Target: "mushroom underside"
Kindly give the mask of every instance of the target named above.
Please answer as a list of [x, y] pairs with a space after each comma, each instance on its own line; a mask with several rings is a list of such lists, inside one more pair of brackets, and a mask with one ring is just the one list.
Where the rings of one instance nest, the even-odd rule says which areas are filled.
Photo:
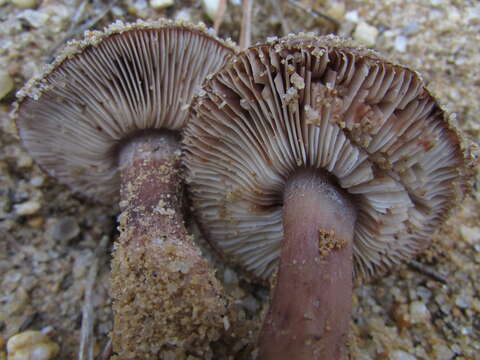
[[427, 246], [431, 234], [447, 215], [455, 202], [464, 195], [468, 186], [468, 177], [459, 136], [428, 91], [417, 74], [403, 67], [386, 62], [370, 52], [338, 47], [331, 38], [320, 40], [306, 37], [300, 40], [287, 38], [248, 49], [205, 84], [205, 94], [194, 99], [194, 114], [185, 131], [186, 164], [193, 202], [201, 225], [212, 244], [227, 258], [260, 279], [267, 279], [273, 273], [278, 261], [283, 236], [282, 217], [282, 194], [288, 179], [300, 169], [321, 169], [329, 174], [339, 186], [354, 197], [358, 215], [353, 241], [354, 267], [356, 276], [368, 277], [408, 258]]
[[114, 24], [102, 33], [97, 32], [89, 33], [85, 40], [70, 45], [75, 51], [61, 55], [45, 74], [32, 81], [22, 90], [17, 115], [17, 126], [24, 145], [43, 169], [61, 182], [70, 186], [76, 191], [103, 203], [117, 203], [120, 184], [118, 168], [118, 151], [130, 138], [143, 131], [153, 131], [157, 129], [180, 130], [188, 117], [187, 104], [206, 76], [219, 68], [233, 51], [229, 45], [208, 35], [201, 27], [178, 25], [173, 22], [161, 21], [148, 23], [140, 22], [128, 25]]

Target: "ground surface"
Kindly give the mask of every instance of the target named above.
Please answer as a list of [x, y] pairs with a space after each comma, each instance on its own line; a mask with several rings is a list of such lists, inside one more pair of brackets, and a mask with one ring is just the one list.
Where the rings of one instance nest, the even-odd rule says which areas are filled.
[[[110, 249], [114, 238], [116, 209], [87, 202], [43, 174], [22, 148], [15, 136], [9, 115], [15, 92], [49, 60], [57, 47], [69, 36], [80, 36], [83, 26], [99, 29], [115, 19], [131, 21], [137, 18], [181, 17], [213, 24], [204, 14], [199, 1], [178, 0], [168, 9], [153, 9], [146, 0], [120, 0], [111, 2], [63, 0], [38, 0], [24, 8], [4, 0], [0, 0], [0, 70], [5, 70], [14, 81], [14, 89], [0, 101], [0, 273], [0, 345], [12, 335], [27, 329], [44, 329], [61, 348], [61, 359], [74, 359], [78, 351], [85, 286], [90, 265], [95, 257], [100, 261], [93, 294], [95, 351], [98, 355], [106, 342], [112, 325], [108, 288]], [[447, 279], [445, 284], [405, 265], [391, 271], [387, 277], [356, 287], [352, 328], [352, 349], [357, 359], [480, 359], [480, 193], [476, 193], [463, 204], [445, 226], [433, 236], [434, 246], [416, 259]], [[264, 0], [254, 3], [252, 30], [254, 42], [269, 36], [304, 30], [327, 33], [332, 31], [361, 40], [377, 48], [381, 53], [419, 70], [442, 103], [457, 116], [459, 125], [473, 140], [478, 139], [480, 127], [480, 5], [476, 0], [356, 1], [301, 0], [301, 4], [333, 17], [340, 26], [281, 1]], [[237, 300], [239, 316], [246, 319], [241, 339], [228, 339], [231, 358], [248, 358], [261, 312], [268, 300], [268, 290], [249, 284], [238, 272], [219, 264], [218, 276]], [[241, 18], [241, 6], [233, 0], [228, 6], [220, 32], [220, 36], [238, 38]], [[107, 250], [96, 250], [101, 239], [109, 239]]]

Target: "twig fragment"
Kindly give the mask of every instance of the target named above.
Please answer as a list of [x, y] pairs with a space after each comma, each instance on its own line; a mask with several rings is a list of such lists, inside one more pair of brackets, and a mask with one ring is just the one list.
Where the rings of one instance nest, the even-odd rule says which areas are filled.
[[94, 344], [93, 329], [94, 323], [93, 300], [93, 291], [98, 271], [99, 260], [103, 254], [108, 242], [108, 237], [104, 236], [101, 240], [95, 251], [89, 272], [88, 273], [85, 288], [84, 303], [82, 311], [82, 322], [79, 352], [78, 356], [78, 360], [94, 360]]
[[98, 360], [109, 360], [113, 353], [112, 343], [112, 339], [110, 337], [104, 348], [102, 352], [97, 359]]
[[432, 278], [433, 279], [440, 282], [444, 284], [448, 283], [447, 279], [442, 275], [440, 274], [430, 267], [426, 265], [415, 260], [411, 260], [408, 265], [413, 269]]
[[227, 0], [220, 0], [219, 2], [219, 6], [216, 13], [215, 17], [214, 26], [215, 31], [218, 33], [221, 25], [223, 21], [227, 6]]
[[283, 36], [287, 35], [292, 32], [291, 31], [291, 27], [288, 20], [288, 17], [286, 17], [283, 11], [282, 5], [279, 0], [270, 0], [271, 5], [274, 9], [277, 15], [281, 22], [282, 28]]
[[336, 26], [337, 30], [340, 26], [340, 24], [337, 20], [330, 16], [324, 13], [312, 9], [305, 6], [301, 3], [299, 1], [293, 0], [287, 0], [290, 4], [304, 11], [310, 15], [316, 18], [322, 18], [332, 23]]
[[241, 49], [245, 49], [250, 46], [251, 42], [251, 30], [252, 14], [253, 0], [243, 0], [242, 3], [243, 7], [242, 18], [241, 29], [239, 43]]
[[112, 8], [116, 4], [118, 0], [113, 0], [109, 2], [106, 6], [97, 16], [83, 24], [84, 25], [79, 26], [80, 23], [85, 20], [85, 13], [86, 5], [90, 2], [87, 0], [81, 2], [78, 6], [77, 10], [73, 16], [71, 23], [69, 28], [63, 37], [59, 40], [53, 44], [47, 52], [49, 58], [51, 58], [57, 49], [64, 43], [79, 34], [81, 34], [92, 27], [106, 15]]

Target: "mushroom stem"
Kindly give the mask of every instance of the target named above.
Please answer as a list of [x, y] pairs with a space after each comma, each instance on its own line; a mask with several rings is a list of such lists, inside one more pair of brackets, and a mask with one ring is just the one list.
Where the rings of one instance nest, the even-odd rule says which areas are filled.
[[284, 235], [279, 268], [271, 305], [265, 320], [260, 337], [260, 360], [278, 359], [343, 359], [346, 355], [345, 343], [350, 321], [352, 294], [352, 244], [356, 215], [354, 207], [349, 198], [322, 173], [303, 170], [294, 175], [288, 182], [284, 192], [283, 219]]
[[207, 354], [210, 342], [217, 339], [223, 326], [222, 315], [226, 308], [220, 293], [220, 286], [210, 266], [200, 253], [185, 229], [183, 214], [183, 189], [180, 171], [180, 144], [175, 133], [164, 131], [132, 138], [120, 151], [119, 157], [121, 172], [121, 214], [119, 218], [120, 233], [112, 265], [112, 291], [114, 316], [113, 349], [123, 359], [165, 358], [170, 354], [181, 357], [190, 350]]

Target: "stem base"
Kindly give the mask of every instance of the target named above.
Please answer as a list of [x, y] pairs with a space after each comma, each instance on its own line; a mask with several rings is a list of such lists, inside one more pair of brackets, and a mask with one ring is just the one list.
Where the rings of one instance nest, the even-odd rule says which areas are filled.
[[201, 255], [192, 238], [188, 236], [184, 225], [182, 200], [183, 188], [180, 174], [179, 145], [177, 139], [169, 133], [160, 135], [156, 134], [134, 138], [120, 151], [120, 161], [122, 182], [119, 224], [120, 233], [112, 263], [111, 291], [114, 311], [113, 350], [123, 359], [185, 358], [187, 354], [194, 353], [201, 357], [211, 354], [210, 343], [218, 338], [223, 328], [222, 316], [225, 312], [225, 304], [221, 294], [221, 288], [210, 265]]

